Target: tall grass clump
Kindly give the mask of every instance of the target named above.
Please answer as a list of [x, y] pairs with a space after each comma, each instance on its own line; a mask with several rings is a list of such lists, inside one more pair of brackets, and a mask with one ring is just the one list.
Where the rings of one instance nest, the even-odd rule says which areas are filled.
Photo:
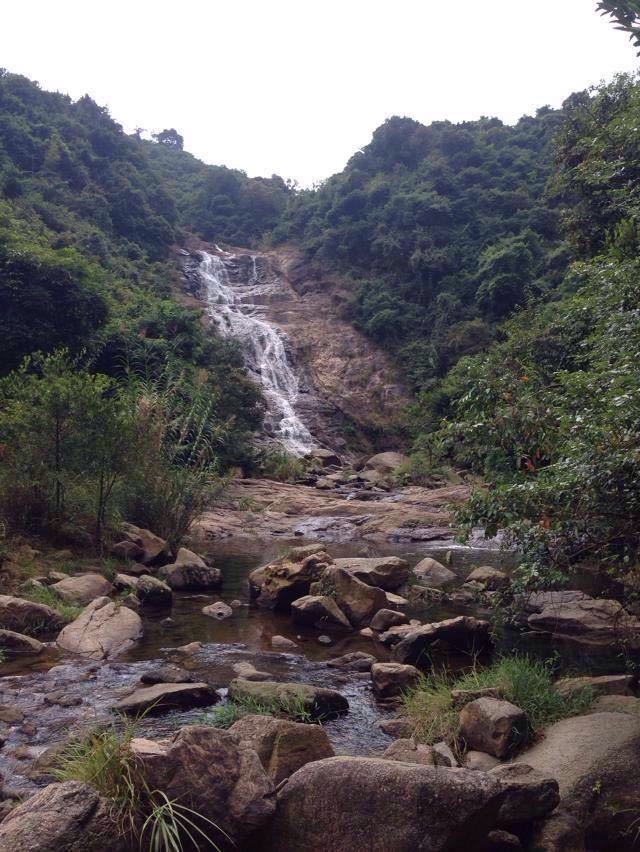
[[281, 482], [292, 482], [304, 476], [306, 472], [306, 468], [304, 462], [299, 458], [292, 455], [281, 445], [272, 445], [265, 450], [260, 461], [260, 471], [265, 478], [272, 479]]
[[58, 781], [75, 780], [88, 784], [112, 803], [114, 827], [122, 837], [126, 837], [132, 846], [152, 852], [184, 852], [195, 849], [221, 851], [211, 835], [231, 841], [221, 828], [198, 812], [167, 796], [163, 791], [151, 789], [147, 783], [141, 768], [131, 751], [130, 746], [139, 720], [122, 719], [120, 730], [114, 725], [99, 729], [69, 743], [59, 756], [57, 766], [52, 773]]
[[55, 611], [64, 618], [66, 622], [70, 622], [76, 619], [83, 610], [82, 606], [68, 602], [59, 597], [54, 590], [46, 586], [33, 586], [19, 590], [19, 595], [24, 599], [37, 603], [46, 605]]
[[475, 690], [489, 688], [495, 688], [502, 698], [519, 707], [527, 713], [533, 737], [545, 727], [563, 718], [580, 714], [587, 711], [593, 700], [593, 691], [588, 687], [568, 696], [561, 695], [555, 687], [553, 680], [553, 667], [550, 661], [533, 660], [523, 656], [505, 657], [485, 668], [476, 667], [461, 676], [452, 677], [446, 673], [434, 673], [422, 679], [417, 686], [406, 692], [403, 698], [403, 712], [416, 727], [415, 736], [423, 742], [431, 744], [441, 740], [455, 745], [459, 727], [459, 710], [454, 708], [451, 696], [452, 690]]
[[266, 715], [298, 722], [309, 723], [313, 722], [312, 716], [307, 709], [303, 700], [295, 697], [286, 697], [269, 701], [259, 701], [250, 697], [240, 697], [215, 706], [209, 711], [203, 714], [199, 721], [201, 723], [224, 729], [231, 727], [236, 721], [249, 715]]

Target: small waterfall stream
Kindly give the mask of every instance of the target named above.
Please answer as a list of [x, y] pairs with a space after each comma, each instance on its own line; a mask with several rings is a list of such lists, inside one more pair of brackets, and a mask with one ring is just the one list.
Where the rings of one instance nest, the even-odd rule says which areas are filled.
[[242, 349], [246, 366], [252, 377], [262, 385], [267, 407], [266, 425], [270, 434], [292, 454], [300, 456], [311, 450], [315, 443], [311, 434], [296, 412], [295, 405], [300, 392], [298, 380], [289, 361], [281, 332], [261, 316], [261, 307], [252, 300], [265, 290], [259, 279], [256, 257], [252, 255], [250, 273], [246, 283], [235, 285], [231, 283], [226, 263], [233, 263], [235, 256], [230, 254], [227, 259], [201, 251], [202, 259], [198, 271], [206, 287], [209, 314], [216, 323], [221, 335], [237, 338]]

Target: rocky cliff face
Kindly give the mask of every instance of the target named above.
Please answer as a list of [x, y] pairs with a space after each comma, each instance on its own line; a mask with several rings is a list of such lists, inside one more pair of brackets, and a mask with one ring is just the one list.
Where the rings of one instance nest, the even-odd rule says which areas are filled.
[[[224, 259], [229, 282], [252, 315], [257, 315], [280, 331], [289, 362], [298, 380], [298, 393], [294, 402], [295, 410], [317, 443], [345, 452], [367, 452], [374, 449], [394, 447], [400, 443], [402, 415], [409, 398], [394, 367], [385, 354], [341, 317], [341, 306], [348, 295], [340, 289], [339, 283], [314, 276], [298, 251], [288, 247], [254, 255], [242, 249], [223, 251], [216, 246], [205, 250]], [[183, 289], [206, 306], [206, 287], [199, 272], [202, 255], [195, 251], [184, 259]], [[224, 323], [224, 318], [218, 316], [217, 323]]]

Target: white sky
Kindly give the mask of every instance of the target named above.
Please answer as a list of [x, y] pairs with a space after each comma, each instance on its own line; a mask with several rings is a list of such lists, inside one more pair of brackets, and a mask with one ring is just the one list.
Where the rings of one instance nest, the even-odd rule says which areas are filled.
[[0, 65], [39, 81], [43, 88], [65, 91], [75, 98], [87, 92], [129, 131], [138, 125], [153, 131], [173, 126], [185, 136], [185, 148], [208, 162], [242, 168], [250, 175], [279, 173], [308, 185], [342, 169], [349, 156], [368, 142], [373, 130], [391, 114], [409, 115], [425, 123], [444, 118], [455, 121], [495, 114], [509, 123], [545, 104], [556, 106], [570, 93], [637, 65], [634, 50], [624, 35], [595, 13], [596, 0], [357, 0], [101, 0], [21, 0], [10, 4], [4, 0], [0, 32]]

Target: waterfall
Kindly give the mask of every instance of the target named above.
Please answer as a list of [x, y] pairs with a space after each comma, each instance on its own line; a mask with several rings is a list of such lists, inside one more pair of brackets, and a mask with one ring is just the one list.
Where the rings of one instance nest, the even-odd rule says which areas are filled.
[[[199, 268], [199, 273], [206, 287], [209, 316], [216, 322], [221, 335], [237, 338], [242, 349], [246, 366], [250, 374], [262, 387], [267, 406], [265, 422], [274, 438], [284, 445], [290, 453], [300, 456], [311, 450], [315, 443], [309, 431], [296, 413], [295, 406], [300, 390], [298, 380], [289, 362], [281, 332], [260, 316], [260, 307], [249, 300], [260, 292], [256, 256], [251, 256], [251, 269], [247, 283], [236, 289], [230, 282], [225, 260], [201, 251], [202, 258]], [[229, 262], [235, 258], [230, 255]]]

